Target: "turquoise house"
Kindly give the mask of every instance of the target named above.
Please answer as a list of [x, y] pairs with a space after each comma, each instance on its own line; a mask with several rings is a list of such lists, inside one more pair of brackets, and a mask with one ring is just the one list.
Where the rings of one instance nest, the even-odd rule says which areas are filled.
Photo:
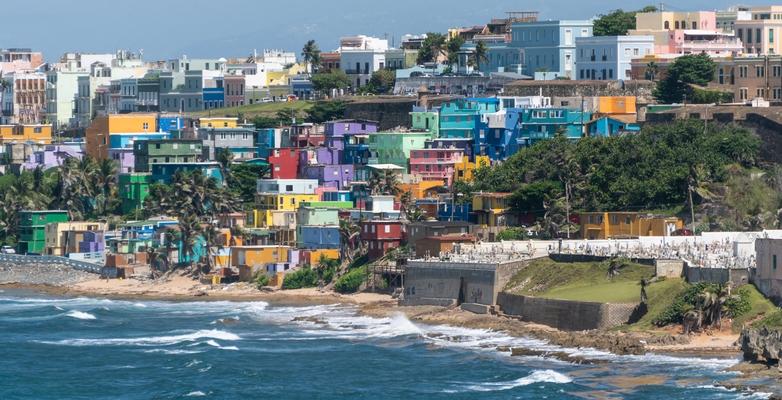
[[222, 172], [221, 165], [216, 162], [191, 162], [189, 163], [173, 163], [153, 164], [150, 166], [153, 183], [170, 183], [173, 176], [177, 171], [186, 172], [191, 172], [199, 169], [204, 175], [210, 178], [214, 178], [221, 187], [224, 183], [224, 178]]
[[440, 109], [439, 116], [439, 137], [446, 138], [473, 138], [480, 137], [481, 132], [485, 132], [487, 128], [487, 123], [483, 121], [482, 115], [499, 111], [500, 107], [500, 101], [496, 98], [469, 98], [458, 100], [443, 104]]
[[617, 136], [617, 135], [626, 133], [633, 134], [640, 132], [640, 125], [635, 122], [626, 122], [616, 118], [606, 116], [589, 122], [588, 127], [589, 136], [596, 137], [594, 136], [606, 137]]
[[[179, 225], [174, 225], [163, 228], [160, 233], [160, 247], [164, 249], [168, 249], [168, 253], [169, 261], [175, 265], [182, 265], [195, 264], [202, 261], [207, 256], [207, 251], [206, 240], [200, 235], [196, 237], [191, 254], [185, 254], [184, 249], [184, 244], [179, 235]], [[165, 233], [171, 233], [167, 236]], [[218, 249], [213, 249], [213, 252]]]
[[518, 109], [519, 117], [518, 123], [516, 129], [518, 130], [517, 139], [520, 147], [530, 146], [541, 140], [553, 138], [558, 132], [562, 132], [568, 139], [577, 140], [584, 136], [584, 127], [588, 124], [591, 119], [592, 113], [564, 108], [540, 108], [538, 109]]

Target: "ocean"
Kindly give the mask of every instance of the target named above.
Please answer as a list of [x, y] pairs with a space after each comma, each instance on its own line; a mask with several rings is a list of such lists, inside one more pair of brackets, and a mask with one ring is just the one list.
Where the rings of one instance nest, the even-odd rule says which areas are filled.
[[[127, 301], [85, 298], [59, 298], [27, 291], [5, 289], [0, 295], [0, 399], [398, 399], [569, 399], [573, 398], [698, 399], [766, 398], [761, 392], [749, 395], [720, 387], [718, 383], [736, 375], [722, 370], [736, 363], [737, 359], [671, 357], [663, 355], [619, 356], [600, 351], [560, 348], [539, 340], [514, 338], [501, 333], [482, 330], [414, 324], [401, 315], [388, 318], [372, 318], [358, 315], [354, 307], [335, 305], [296, 307], [271, 305], [264, 302], [193, 302]], [[498, 346], [513, 346], [569, 352], [598, 361], [593, 365], [576, 365], [544, 357], [515, 357], [494, 350]]]

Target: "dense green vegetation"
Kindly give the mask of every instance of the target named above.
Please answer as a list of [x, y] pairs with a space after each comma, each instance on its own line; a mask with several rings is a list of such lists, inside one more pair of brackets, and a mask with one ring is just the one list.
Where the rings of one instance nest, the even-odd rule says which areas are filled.
[[337, 279], [334, 286], [334, 290], [340, 293], [353, 293], [357, 292], [366, 279], [368, 266], [365, 265], [351, 270]]
[[318, 285], [318, 276], [317, 272], [307, 265], [297, 270], [286, 274], [282, 285], [282, 289], [297, 289], [310, 287], [314, 287]]
[[653, 12], [658, 10], [653, 6], [648, 6], [638, 11], [625, 11], [618, 9], [608, 13], [600, 15], [593, 23], [593, 36], [621, 36], [626, 35], [628, 31], [636, 28], [636, 22], [635, 17], [638, 12]]
[[[780, 204], [778, 174], [756, 169], [760, 140], [747, 130], [733, 125], [704, 125], [702, 121], [688, 120], [670, 124], [646, 125], [639, 134], [605, 138], [591, 137], [571, 141], [561, 135], [523, 149], [499, 166], [478, 168], [473, 184], [460, 183], [454, 188], [467, 196], [476, 191], [513, 192], [510, 207], [520, 213], [531, 213], [537, 217], [541, 233], [558, 236], [566, 223], [566, 206], [569, 201], [570, 211], [614, 211], [671, 210], [675, 212], [688, 208], [690, 188], [696, 208], [704, 214], [696, 220], [702, 230], [716, 230], [727, 226], [745, 229], [755, 226], [772, 228], [777, 226], [776, 212]], [[681, 217], [689, 217], [689, 213], [682, 213]], [[758, 215], [765, 217], [756, 221]]]
[[252, 104], [235, 107], [230, 107], [214, 109], [193, 113], [193, 117], [224, 116], [242, 116], [250, 120], [256, 116], [271, 117], [276, 117], [278, 112], [288, 109], [292, 109], [301, 114], [305, 113], [308, 109], [312, 106], [313, 102], [300, 100], [289, 102], [273, 102]]
[[699, 54], [695, 55], [686, 55], [677, 58], [669, 67], [664, 79], [657, 82], [657, 86], [653, 95], [662, 103], [678, 103], [682, 102], [697, 103], [720, 103], [732, 100], [732, 94], [727, 94], [714, 90], [710, 90], [703, 88], [713, 79], [717, 64], [706, 54]]

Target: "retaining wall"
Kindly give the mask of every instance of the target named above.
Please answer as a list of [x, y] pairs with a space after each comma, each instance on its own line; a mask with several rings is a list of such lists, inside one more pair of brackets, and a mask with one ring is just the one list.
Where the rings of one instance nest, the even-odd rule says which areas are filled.
[[498, 296], [498, 305], [504, 314], [520, 317], [524, 321], [539, 323], [562, 330], [571, 331], [605, 329], [621, 325], [629, 322], [639, 304], [616, 304], [550, 299], [519, 295], [502, 292]]
[[684, 272], [687, 282], [694, 284], [702, 282], [724, 284], [730, 281], [735, 285], [743, 285], [751, 282], [751, 273], [749, 269], [745, 268], [736, 269], [720, 268], [707, 268], [686, 266]]

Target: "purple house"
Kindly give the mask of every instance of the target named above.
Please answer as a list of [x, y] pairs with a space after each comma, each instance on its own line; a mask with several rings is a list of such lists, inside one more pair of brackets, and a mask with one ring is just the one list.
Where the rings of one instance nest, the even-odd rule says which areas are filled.
[[316, 158], [317, 164], [330, 165], [340, 164], [342, 157], [343, 150], [341, 149], [325, 147], [319, 147], [316, 151]]
[[135, 164], [135, 157], [133, 152], [133, 148], [110, 148], [108, 152], [109, 158], [116, 161], [118, 165], [118, 174], [126, 173], [130, 173], [134, 172]]
[[303, 168], [303, 178], [310, 179], [318, 179], [319, 185], [339, 190], [348, 189], [350, 184], [354, 179], [354, 166], [349, 164], [323, 165], [320, 164], [316, 165], [310, 165]]
[[344, 136], [373, 133], [378, 131], [378, 122], [369, 120], [351, 119], [347, 119], [345, 120], [337, 120], [324, 123], [326, 141], [325, 143], [327, 147], [340, 149], [340, 150], [344, 149], [344, 144], [343, 140]]
[[83, 151], [80, 146], [72, 145], [46, 145], [43, 150], [35, 151], [21, 166], [21, 170], [33, 170], [41, 166], [44, 170], [56, 167], [62, 166], [68, 158], [75, 158], [80, 160], [83, 156]]

